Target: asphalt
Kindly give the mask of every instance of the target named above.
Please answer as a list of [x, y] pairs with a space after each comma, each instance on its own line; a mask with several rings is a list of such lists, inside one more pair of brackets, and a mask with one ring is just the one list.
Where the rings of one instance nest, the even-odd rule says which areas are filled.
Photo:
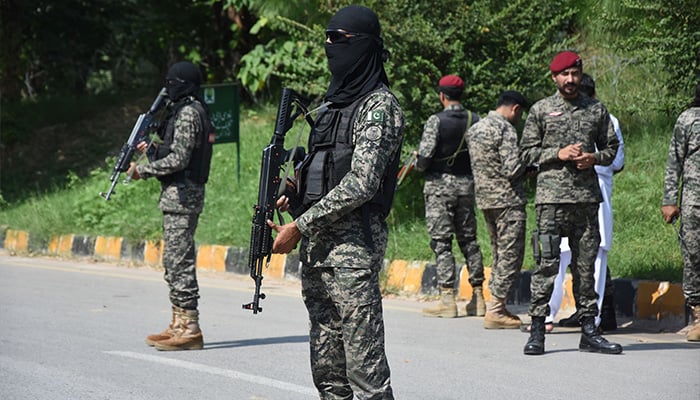
[[[63, 258], [88, 258], [97, 262], [101, 261], [131, 265], [146, 265], [162, 269], [162, 241], [130, 241], [120, 237], [90, 236], [68, 234], [51, 237], [47, 242], [28, 232], [0, 226], [0, 248], [11, 255], [56, 257]], [[685, 304], [681, 284], [669, 282], [613, 278], [615, 289], [615, 306], [619, 327], [629, 327], [650, 332], [677, 332], [682, 333], [690, 318], [690, 313]], [[382, 289], [385, 296], [414, 298], [418, 301], [430, 301], [438, 294], [436, 267], [430, 261], [394, 259], [386, 260], [381, 276]], [[240, 247], [201, 244], [197, 248], [197, 270], [249, 275], [248, 250]], [[265, 279], [300, 280], [300, 266], [298, 253], [286, 255], [274, 254], [264, 272]], [[522, 271], [508, 302], [511, 309], [526, 315], [530, 297], [530, 271]], [[566, 277], [564, 298], [557, 319], [570, 315], [576, 309], [571, 288], [571, 276]], [[472, 289], [468, 282], [468, 270], [464, 265], [458, 280], [458, 301], [465, 302], [472, 298]], [[489, 299], [488, 280], [491, 272], [488, 266], [485, 270], [484, 298]]]

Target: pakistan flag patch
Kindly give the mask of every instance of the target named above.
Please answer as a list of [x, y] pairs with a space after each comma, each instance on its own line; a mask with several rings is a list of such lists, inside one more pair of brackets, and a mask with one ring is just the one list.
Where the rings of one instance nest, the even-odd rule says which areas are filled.
[[385, 115], [383, 110], [374, 110], [374, 111], [369, 112], [367, 121], [370, 122], [380, 122], [378, 123], [384, 122], [385, 118]]

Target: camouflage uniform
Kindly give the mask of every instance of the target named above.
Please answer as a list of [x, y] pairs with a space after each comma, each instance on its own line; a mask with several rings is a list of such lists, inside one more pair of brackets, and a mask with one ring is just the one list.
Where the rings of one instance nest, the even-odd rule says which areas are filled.
[[580, 317], [594, 317], [598, 314], [597, 297], [594, 288], [594, 264], [600, 241], [598, 221], [598, 208], [602, 198], [594, 167], [579, 171], [574, 162], [558, 160], [558, 151], [569, 144], [581, 143], [583, 152], [595, 154], [595, 164], [610, 165], [614, 159], [619, 143], [606, 108], [596, 100], [581, 94], [571, 100], [565, 99], [557, 93], [534, 104], [527, 118], [521, 141], [521, 158], [526, 165], [539, 165], [535, 203], [536, 207], [540, 259], [531, 281], [531, 301], [529, 313], [533, 317], [546, 317], [550, 312], [548, 303], [559, 267], [559, 247], [562, 237], [568, 237], [572, 256], [571, 268], [578, 272], [580, 279]]
[[[469, 282], [472, 287], [481, 287], [484, 280], [482, 255], [477, 242], [477, 229], [474, 208], [474, 181], [471, 175], [460, 176], [448, 173], [427, 172], [423, 191], [425, 202], [427, 228], [431, 239], [430, 245], [436, 256], [438, 284], [444, 288], [454, 288], [456, 279], [456, 265], [452, 250], [452, 241], [455, 236], [460, 249], [465, 258], [469, 274]], [[429, 159], [435, 155], [438, 145], [440, 121], [437, 115], [433, 115], [426, 121], [418, 152], [420, 157], [415, 169], [423, 171], [427, 168], [421, 164], [421, 158]], [[462, 111], [464, 107], [458, 104], [446, 106], [445, 110]]]
[[665, 175], [664, 186], [663, 205], [678, 205], [679, 199], [682, 216], [680, 233], [683, 239], [681, 245], [684, 264], [683, 291], [689, 306], [700, 306], [700, 107], [692, 107], [682, 113], [677, 120], [673, 132], [673, 136], [670, 144]]
[[[196, 309], [198, 305], [199, 291], [196, 273], [196, 265], [194, 237], [199, 217], [204, 205], [205, 185], [185, 179], [181, 182], [161, 183], [161, 192], [159, 206], [163, 213], [163, 232], [164, 246], [163, 253], [164, 277], [170, 288], [170, 300], [173, 305], [186, 309]], [[171, 147], [172, 152], [163, 158], [139, 167], [138, 171], [142, 178], [157, 177], [165, 177], [182, 170], [187, 166], [193, 151], [203, 130], [199, 114], [195, 108], [189, 105], [183, 107], [176, 115], [173, 143]]]
[[379, 189], [388, 164], [398, 154], [403, 138], [404, 119], [400, 107], [392, 94], [384, 90], [371, 95], [359, 106], [353, 125], [354, 148], [351, 169], [342, 179], [339, 184], [295, 221], [303, 237], [300, 253], [302, 264], [302, 293], [310, 318], [310, 342], [312, 375], [322, 399], [351, 399], [354, 392], [358, 399], [393, 399], [390, 383], [390, 371], [384, 348], [384, 326], [379, 277], [387, 244], [388, 230], [383, 214], [372, 209], [363, 216], [362, 205], [368, 202]]
[[518, 277], [523, 262], [525, 246], [526, 218], [525, 206], [527, 201], [522, 181], [525, 168], [518, 156], [517, 132], [508, 120], [496, 111], [490, 111], [486, 118], [482, 119], [469, 129], [466, 135], [468, 143], [475, 186], [476, 204], [483, 212], [491, 240], [493, 259], [492, 270], [489, 288], [493, 295], [505, 300]]

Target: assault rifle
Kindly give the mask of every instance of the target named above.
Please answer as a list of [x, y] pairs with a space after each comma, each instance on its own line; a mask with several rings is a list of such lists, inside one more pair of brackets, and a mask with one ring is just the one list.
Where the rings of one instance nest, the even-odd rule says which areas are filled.
[[[280, 196], [280, 184], [284, 190], [286, 184], [280, 176], [280, 171], [288, 153], [284, 148], [284, 140], [286, 132], [292, 127], [294, 120], [301, 114], [311, 126], [313, 122], [307, 110], [308, 101], [304, 99], [291, 89], [284, 87], [278, 109], [275, 128], [270, 144], [265, 147], [262, 153], [262, 158], [258, 197], [258, 202], [254, 206], [248, 263], [251, 277], [255, 283], [255, 290], [252, 302], [242, 305], [243, 309], [252, 310], [254, 315], [262, 311], [258, 301], [265, 299], [265, 294], [261, 292], [263, 266], [268, 266], [272, 255], [272, 229], [267, 225], [267, 220], [272, 220], [277, 201]], [[297, 109], [292, 113], [294, 105]]]
[[[127, 141], [123, 146], [110, 176], [111, 185], [108, 192], [100, 192], [100, 195], [108, 201], [114, 192], [115, 187], [119, 180], [121, 173], [126, 172], [129, 168], [131, 161], [139, 143], [148, 139], [148, 134], [152, 126], [154, 116], [162, 106], [167, 95], [165, 87], [160, 92], [147, 112], [140, 114]], [[132, 176], [128, 176], [124, 183], [128, 183]]]

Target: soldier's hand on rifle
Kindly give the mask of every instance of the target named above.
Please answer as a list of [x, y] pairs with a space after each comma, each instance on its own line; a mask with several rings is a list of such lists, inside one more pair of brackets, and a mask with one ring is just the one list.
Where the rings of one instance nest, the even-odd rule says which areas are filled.
[[144, 153], [147, 151], [148, 147], [148, 142], [144, 140], [144, 141], [139, 142], [136, 147], [137, 151], [138, 151], [143, 154]]
[[676, 218], [680, 215], [680, 210], [678, 206], [674, 205], [665, 205], [661, 207], [661, 212], [665, 222], [668, 224], [670, 224], [674, 222]]
[[290, 253], [301, 239], [302, 235], [294, 221], [279, 227], [272, 221], [268, 219], [267, 224], [278, 233], [273, 243], [272, 250], [273, 253], [284, 254]]
[[135, 162], [131, 162], [130, 165], [129, 169], [127, 171], [127, 175], [131, 177], [130, 179], [133, 180], [138, 180], [141, 178], [138, 169], [138, 167]]
[[289, 207], [290, 207], [289, 200], [286, 195], [281, 195], [278, 199], [276, 203], [276, 208], [277, 208], [282, 212], [288, 211]]

